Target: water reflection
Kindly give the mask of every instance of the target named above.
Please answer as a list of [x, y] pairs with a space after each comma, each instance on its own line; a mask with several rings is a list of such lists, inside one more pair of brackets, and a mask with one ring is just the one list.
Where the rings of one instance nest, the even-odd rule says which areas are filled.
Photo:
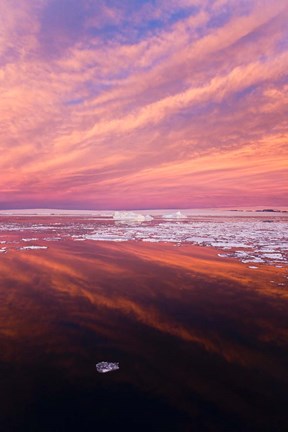
[[[94, 430], [125, 424], [126, 430], [135, 430], [212, 431], [288, 431], [288, 425], [285, 405], [288, 401], [286, 388], [288, 379], [287, 313], [288, 307], [286, 290], [274, 284], [282, 278], [285, 270], [265, 267], [255, 273], [234, 260], [219, 260], [215, 252], [208, 249], [189, 246], [179, 248], [172, 245], [133, 243], [67, 242], [54, 243], [47, 251], [14, 252], [1, 257], [0, 319], [2, 411], [0, 418], [3, 430], [39, 431]], [[103, 360], [120, 362], [120, 370], [103, 377], [96, 373], [94, 364]]]

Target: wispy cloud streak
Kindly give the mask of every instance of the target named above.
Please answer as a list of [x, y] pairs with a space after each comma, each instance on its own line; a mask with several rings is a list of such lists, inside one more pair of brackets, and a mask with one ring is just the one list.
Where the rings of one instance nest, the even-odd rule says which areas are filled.
[[183, 207], [241, 205], [287, 205], [287, 141], [288, 59], [287, 2], [283, 0], [269, 1], [222, 0], [155, 2], [107, 2], [103, 0], [94, 5], [86, 0], [44, 1], [29, 0], [20, 4], [14, 1], [2, 0], [0, 7], [0, 86], [1, 90], [0, 111], [0, 203], [2, 207], [32, 206], [52, 207], [75, 206], [96, 208], [166, 207]]

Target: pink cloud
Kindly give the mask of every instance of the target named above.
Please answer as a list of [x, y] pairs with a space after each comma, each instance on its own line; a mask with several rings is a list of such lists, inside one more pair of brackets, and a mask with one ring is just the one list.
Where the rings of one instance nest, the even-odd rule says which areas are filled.
[[[69, 46], [64, 44], [55, 57], [48, 55], [40, 37], [43, 6], [30, 1], [15, 9], [9, 1], [2, 2], [0, 8], [7, 18], [0, 31], [0, 49], [6, 59], [0, 69], [1, 98], [0, 103], [0, 148], [1, 152], [0, 201], [11, 202], [22, 199], [40, 204], [44, 192], [50, 203], [82, 202], [84, 206], [134, 207], [142, 201], [151, 207], [161, 202], [161, 206], [186, 205], [221, 206], [235, 198], [235, 189], [240, 201], [251, 200], [285, 202], [285, 157], [287, 153], [287, 84], [288, 52], [285, 45], [288, 11], [286, 2], [279, 0], [273, 3], [253, 1], [244, 15], [242, 2], [235, 2], [233, 11], [222, 25], [209, 26], [209, 21], [227, 6], [228, 2], [195, 2], [183, 0], [183, 3], [156, 1], [156, 6], [131, 14], [130, 20], [134, 26], [142, 20], [161, 18], [161, 25], [154, 33], [152, 28], [138, 40], [129, 42], [117, 37], [111, 41], [101, 38], [101, 34], [89, 41], [84, 31], [92, 25], [97, 25], [97, 16], [84, 17], [83, 33], [78, 33]], [[127, 10], [109, 7], [103, 2], [101, 12], [104, 21], [117, 27], [120, 35]], [[172, 23], [168, 20], [179, 8], [188, 11], [193, 5], [193, 13]]]

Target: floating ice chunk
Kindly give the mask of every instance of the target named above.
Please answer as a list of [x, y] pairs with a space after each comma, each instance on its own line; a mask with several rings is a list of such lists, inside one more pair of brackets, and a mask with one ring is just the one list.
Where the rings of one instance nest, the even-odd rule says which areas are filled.
[[34, 246], [30, 245], [32, 246], [24, 246], [19, 249], [23, 250], [27, 250], [42, 249], [48, 249], [48, 247], [46, 246], [36, 246], [32, 245]]
[[242, 259], [241, 261], [244, 263], [262, 263], [265, 261], [261, 258], [259, 257], [250, 256], [252, 257], [248, 257], [247, 259]]
[[95, 233], [97, 234], [86, 235], [84, 239], [88, 240], [105, 241], [124, 242], [129, 240], [129, 238], [121, 237], [119, 233], [119, 235], [112, 235], [114, 234], [109, 235], [105, 233], [101, 234]]
[[249, 256], [248, 255], [246, 252], [242, 251], [236, 251], [235, 254], [235, 256], [240, 258], [245, 257]]
[[34, 237], [32, 238], [22, 238], [22, 241], [27, 242], [31, 241], [35, 241], [39, 239]]
[[278, 253], [268, 253], [270, 254], [266, 253], [268, 254], [264, 254], [262, 255], [266, 258], [269, 258], [275, 260], [283, 260], [284, 258], [283, 259], [282, 254]]
[[258, 267], [256, 266], [249, 266], [250, 269], [258, 269]]
[[228, 246], [231, 248], [252, 248], [252, 246], [245, 243], [236, 243], [228, 239], [227, 240], [226, 242], [217, 241], [210, 242], [210, 245], [214, 247], [223, 247]]
[[137, 221], [141, 222], [154, 220], [153, 219], [153, 217], [149, 215], [145, 215], [147, 216], [138, 213], [122, 211], [116, 211], [113, 216], [114, 221], [115, 220], [126, 221]]
[[183, 214], [179, 211], [175, 212], [177, 213], [168, 214], [164, 214], [162, 217], [162, 218], [167, 219], [186, 219], [187, 217], [187, 216]]
[[108, 362], [104, 361], [96, 364], [96, 368], [97, 372], [101, 373], [105, 373], [117, 370], [119, 369], [119, 363], [115, 362]]
[[207, 237], [202, 237], [195, 236], [191, 237], [187, 237], [185, 240], [187, 242], [196, 243], [200, 244], [206, 242], [207, 242]]

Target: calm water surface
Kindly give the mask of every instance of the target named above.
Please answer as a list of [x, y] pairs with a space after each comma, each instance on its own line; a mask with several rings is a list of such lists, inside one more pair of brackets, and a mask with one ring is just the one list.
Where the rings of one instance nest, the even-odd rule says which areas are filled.
[[[256, 271], [232, 259], [220, 259], [215, 251], [201, 247], [137, 243], [75, 242], [69, 240], [50, 244], [47, 250], [12, 251], [0, 257], [0, 373], [1, 397], [0, 430], [36, 432], [125, 430], [142, 431], [288, 432], [288, 306], [287, 287], [277, 284], [285, 280], [286, 269], [263, 266]], [[103, 360], [120, 362], [120, 370], [107, 374], [98, 374], [94, 364]]]

